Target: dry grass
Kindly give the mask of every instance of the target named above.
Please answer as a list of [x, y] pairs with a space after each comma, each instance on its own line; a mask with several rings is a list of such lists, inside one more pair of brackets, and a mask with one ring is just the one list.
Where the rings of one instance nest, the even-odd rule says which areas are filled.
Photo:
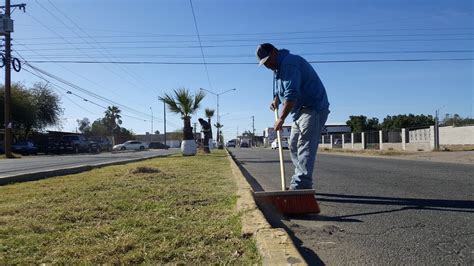
[[474, 145], [446, 145], [441, 147], [440, 151], [474, 151]]
[[124, 165], [107, 167], [80, 174], [0, 187], [0, 264], [38, 264], [43, 263], [66, 264], [135, 264], [139, 263], [154, 264], [258, 264], [260, 259], [254, 241], [241, 236], [240, 216], [236, 210], [236, 186], [232, 178], [229, 164], [224, 151], [217, 151], [210, 154], [191, 157], [173, 156]]

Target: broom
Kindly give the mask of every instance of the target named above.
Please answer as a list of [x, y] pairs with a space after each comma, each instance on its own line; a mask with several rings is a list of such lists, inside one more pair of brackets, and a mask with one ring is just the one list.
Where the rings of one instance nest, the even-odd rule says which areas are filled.
[[[315, 189], [286, 190], [286, 182], [284, 170], [283, 150], [281, 140], [281, 134], [280, 130], [277, 130], [277, 139], [279, 154], [281, 184], [281, 191], [264, 191], [254, 192], [255, 197], [258, 201], [273, 205], [280, 212], [284, 214], [304, 214], [319, 213], [320, 209], [315, 197]], [[278, 120], [278, 110], [276, 107], [274, 111], [275, 116], [275, 120]]]

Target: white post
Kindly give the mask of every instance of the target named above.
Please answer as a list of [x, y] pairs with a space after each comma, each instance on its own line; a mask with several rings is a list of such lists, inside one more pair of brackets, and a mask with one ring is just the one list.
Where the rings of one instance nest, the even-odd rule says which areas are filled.
[[379, 130], [379, 149], [382, 150], [383, 150], [383, 131], [381, 130]]
[[365, 133], [363, 132], [362, 131], [361, 136], [362, 150], [365, 150], [366, 146], [365, 148]]
[[325, 136], [323, 135], [321, 136], [322, 140], [322, 143], [324, 146], [325, 142]]
[[404, 128], [403, 127], [401, 132], [402, 136], [402, 150], [406, 150], [406, 129]]
[[429, 141], [431, 150], [435, 150], [436, 146], [436, 138], [435, 133], [436, 135], [435, 129], [436, 131], [435, 126], [430, 126], [429, 135]]
[[342, 138], [342, 150], [343, 148], [344, 150], [345, 146], [344, 134], [341, 134]]
[[354, 147], [354, 133], [351, 133], [351, 148], [353, 151]]
[[333, 149], [333, 135], [330, 135], [330, 149]]

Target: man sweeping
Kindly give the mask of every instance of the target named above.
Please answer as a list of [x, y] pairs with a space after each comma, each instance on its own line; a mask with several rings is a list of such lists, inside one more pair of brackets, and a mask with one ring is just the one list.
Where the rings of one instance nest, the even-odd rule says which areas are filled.
[[295, 172], [291, 179], [289, 190], [312, 189], [313, 185], [313, 180], [312, 175], [314, 167], [321, 131], [326, 122], [329, 112], [329, 103], [325, 88], [317, 74], [313, 68], [305, 59], [300, 56], [291, 54], [288, 50], [275, 48], [271, 43], [263, 43], [257, 47], [256, 54], [260, 64], [273, 71], [274, 75], [274, 84], [273, 101], [270, 108], [273, 111], [278, 108], [279, 104], [283, 102], [283, 108], [274, 126], [274, 130], [281, 130], [285, 120], [290, 113], [293, 120], [289, 143], [291, 159], [295, 168]]

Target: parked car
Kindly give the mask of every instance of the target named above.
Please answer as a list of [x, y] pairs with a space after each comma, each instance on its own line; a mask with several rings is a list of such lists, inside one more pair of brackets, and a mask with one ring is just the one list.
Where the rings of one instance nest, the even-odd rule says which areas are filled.
[[[289, 149], [289, 147], [288, 140], [284, 138], [281, 142], [282, 142], [282, 149]], [[271, 148], [274, 149], [278, 149], [278, 142], [276, 138], [271, 144]]]
[[232, 139], [233, 140], [229, 140], [226, 145], [228, 147], [234, 147], [235, 149], [236, 145], [236, 140]]
[[81, 135], [66, 135], [62, 137], [62, 146], [65, 151], [72, 151], [73, 153], [86, 152], [100, 152], [100, 148], [98, 144], [95, 142], [87, 140], [87, 138]]
[[143, 142], [135, 140], [129, 140], [124, 143], [116, 145], [113, 148], [114, 151], [136, 150], [144, 151], [147, 146], [144, 142]]
[[153, 149], [169, 149], [169, 146], [164, 144], [160, 142], [150, 142], [148, 148]]
[[89, 140], [90, 141], [97, 143], [100, 149], [100, 151], [108, 151], [108, 152], [112, 151], [112, 146], [113, 148], [112, 142], [106, 137], [99, 137], [93, 136], [95, 137], [90, 137]]
[[44, 153], [47, 154], [61, 154], [63, 151], [64, 153], [64, 146], [62, 141], [54, 139], [48, 139]]
[[32, 154], [36, 155], [37, 153], [37, 148], [33, 142], [29, 141], [20, 141], [12, 145], [12, 152], [18, 153], [22, 155], [32, 155]]

